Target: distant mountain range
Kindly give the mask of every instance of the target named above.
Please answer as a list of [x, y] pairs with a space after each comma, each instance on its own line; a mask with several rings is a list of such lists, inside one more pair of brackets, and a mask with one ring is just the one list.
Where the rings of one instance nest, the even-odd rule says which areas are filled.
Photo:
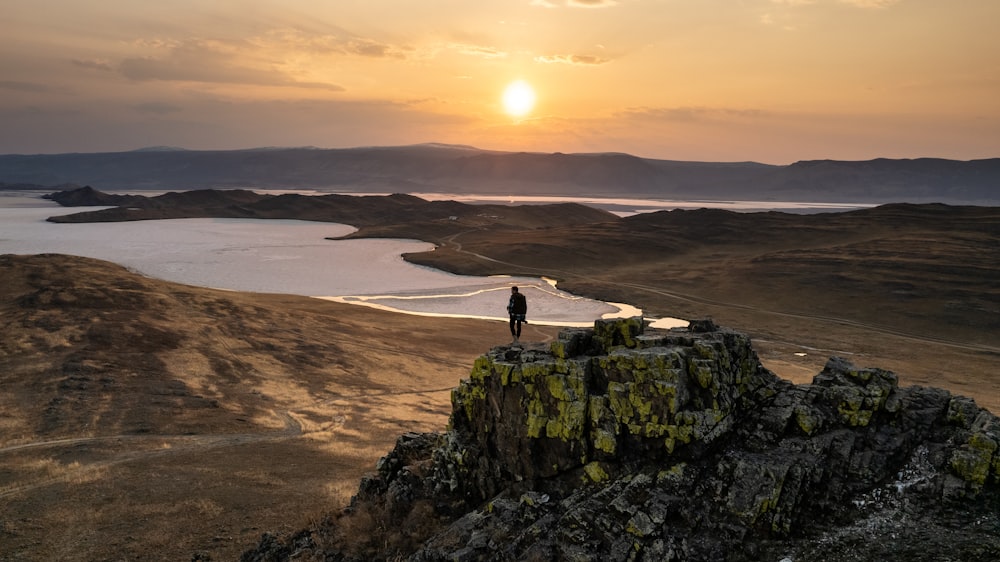
[[411, 146], [338, 149], [298, 148], [266, 148], [224, 151], [200, 151], [161, 146], [129, 152], [22, 155], [0, 155], [0, 187], [89, 185], [101, 190], [184, 190], [208, 188], [309, 189], [360, 193], [393, 192], [402, 193], [427, 192], [476, 194], [635, 197], [674, 199], [810, 201], [835, 202], [893, 202], [1000, 203], [1000, 158], [966, 161], [927, 158], [856, 161], [803, 161], [788, 165], [770, 165], [751, 162], [717, 163], [648, 159], [620, 153], [565, 154], [488, 151], [460, 145], [424, 144]]

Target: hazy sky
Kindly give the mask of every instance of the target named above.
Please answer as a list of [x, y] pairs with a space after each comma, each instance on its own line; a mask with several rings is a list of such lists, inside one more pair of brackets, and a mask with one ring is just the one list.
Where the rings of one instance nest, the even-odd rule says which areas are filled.
[[[441, 142], [505, 150], [581, 152], [617, 151], [664, 159], [784, 162], [815, 158], [934, 157], [970, 159], [1000, 156], [1000, 0], [387, 0], [0, 0], [0, 153], [97, 152], [163, 145], [200, 149], [228, 149], [267, 146], [343, 147]], [[504, 113], [503, 89], [517, 78], [532, 85], [538, 100], [532, 111], [521, 119]]]

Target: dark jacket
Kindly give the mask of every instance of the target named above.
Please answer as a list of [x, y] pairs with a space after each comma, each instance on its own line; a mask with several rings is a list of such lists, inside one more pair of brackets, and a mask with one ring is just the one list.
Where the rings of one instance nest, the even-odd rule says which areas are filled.
[[525, 315], [527, 310], [527, 305], [525, 296], [520, 293], [512, 293], [510, 299], [507, 309], [509, 314]]

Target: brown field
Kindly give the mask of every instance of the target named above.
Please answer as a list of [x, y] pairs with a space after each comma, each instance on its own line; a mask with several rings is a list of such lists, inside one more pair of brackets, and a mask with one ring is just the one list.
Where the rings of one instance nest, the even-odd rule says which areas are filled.
[[[505, 323], [421, 318], [302, 297], [224, 292], [172, 284], [141, 277], [106, 262], [62, 256], [4, 257], [0, 257], [0, 308], [4, 324], [0, 348], [0, 526], [0, 560], [189, 560], [194, 553], [207, 553], [217, 560], [234, 560], [265, 531], [291, 531], [350, 499], [360, 478], [403, 432], [442, 430], [450, 412], [450, 392], [482, 351], [509, 340]], [[529, 324], [527, 339], [548, 340], [557, 330]]]
[[472, 229], [436, 238], [409, 224], [391, 233], [432, 240], [440, 245], [436, 251], [408, 256], [408, 260], [466, 274], [544, 275], [558, 279], [561, 289], [599, 299], [638, 305], [647, 316], [711, 317], [719, 323], [749, 333], [766, 366], [793, 382], [809, 382], [831, 355], [841, 355], [862, 366], [877, 366], [899, 372], [901, 383], [942, 387], [974, 398], [994, 413], [1000, 409], [1000, 208], [894, 205], [859, 212], [809, 216], [768, 213], [742, 214], [708, 210], [655, 213], [617, 222], [518, 231]]
[[[301, 297], [214, 291], [147, 279], [105, 262], [64, 256], [0, 256], [0, 549], [0, 560], [189, 560], [196, 552], [231, 561], [266, 532], [292, 532], [348, 501], [358, 481], [403, 432], [442, 430], [450, 411], [449, 394], [480, 353], [509, 340], [505, 323], [409, 316]], [[718, 323], [748, 332], [767, 367], [790, 380], [807, 383], [830, 355], [842, 355], [861, 366], [878, 366], [899, 372], [901, 383], [940, 386], [1000, 413], [1000, 245], [995, 214], [964, 218], [954, 224], [919, 228], [882, 216], [858, 226], [845, 217], [806, 226], [796, 221], [748, 228], [695, 215], [688, 225], [634, 221], [620, 232], [613, 223], [537, 229], [463, 229], [461, 220], [422, 229], [419, 224], [380, 229], [378, 235], [422, 238], [437, 242], [440, 250], [409, 259], [464, 273], [544, 274], [560, 279], [560, 288], [598, 298], [635, 304], [654, 316], [713, 317]], [[548, 341], [558, 330], [529, 324], [523, 340]]]

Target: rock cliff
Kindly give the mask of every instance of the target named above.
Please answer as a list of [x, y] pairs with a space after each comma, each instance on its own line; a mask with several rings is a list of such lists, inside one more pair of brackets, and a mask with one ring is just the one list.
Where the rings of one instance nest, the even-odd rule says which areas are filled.
[[810, 385], [792, 385], [762, 367], [747, 336], [698, 320], [687, 330], [652, 331], [635, 319], [596, 322], [594, 328], [566, 330], [550, 346], [498, 347], [480, 357], [453, 395], [452, 423], [445, 434], [406, 434], [362, 483], [349, 508], [283, 541], [269, 534], [241, 560], [538, 560], [735, 561], [1000, 560], [1000, 419], [969, 400], [936, 388], [899, 387], [894, 373], [832, 358]]

